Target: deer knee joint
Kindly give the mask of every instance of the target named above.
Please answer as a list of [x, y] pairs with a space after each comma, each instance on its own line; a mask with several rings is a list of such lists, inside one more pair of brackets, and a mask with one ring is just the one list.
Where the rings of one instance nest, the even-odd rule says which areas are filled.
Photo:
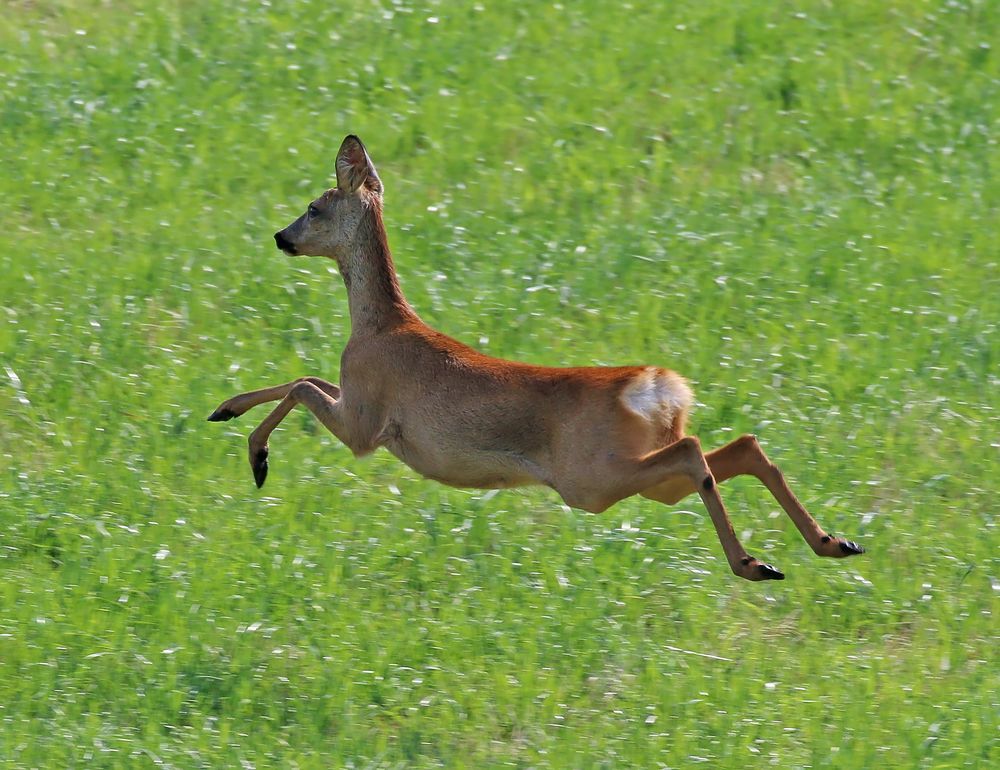
[[316, 389], [316, 385], [309, 381], [309, 378], [302, 378], [295, 383], [289, 394], [297, 402], [301, 402], [306, 393]]

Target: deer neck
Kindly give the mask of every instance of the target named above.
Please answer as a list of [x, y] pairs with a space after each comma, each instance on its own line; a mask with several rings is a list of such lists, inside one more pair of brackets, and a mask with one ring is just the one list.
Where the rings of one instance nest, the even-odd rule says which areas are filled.
[[341, 274], [346, 286], [353, 334], [382, 331], [416, 315], [405, 298], [400, 287], [382, 221], [377, 215], [365, 217], [359, 228], [358, 237], [346, 258], [338, 261]]

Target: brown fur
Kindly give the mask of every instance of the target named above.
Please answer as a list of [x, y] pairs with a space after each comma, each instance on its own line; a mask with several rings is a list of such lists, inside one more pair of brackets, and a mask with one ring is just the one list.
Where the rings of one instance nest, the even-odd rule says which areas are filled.
[[489, 488], [539, 484], [553, 488], [569, 505], [596, 513], [635, 493], [669, 504], [697, 491], [709, 511], [732, 570], [750, 580], [784, 577], [777, 570], [749, 556], [736, 538], [716, 485], [735, 475], [750, 474], [763, 481], [818, 555], [843, 557], [863, 550], [852, 542], [828, 536], [801, 505], [753, 437], [746, 436], [704, 455], [696, 438], [684, 435], [691, 394], [682, 378], [668, 370], [641, 366], [556, 368], [513, 362], [487, 356], [427, 326], [406, 302], [398, 282], [382, 221], [382, 184], [360, 139], [347, 137], [336, 162], [338, 186], [313, 202], [306, 214], [275, 235], [278, 246], [290, 254], [309, 254], [336, 259], [348, 291], [352, 334], [342, 356], [340, 386], [312, 377], [236, 396], [223, 403], [209, 419], [230, 419], [265, 401], [282, 401], [249, 437], [250, 462], [259, 486], [267, 476], [268, 436], [295, 405], [302, 404], [358, 456], [383, 447], [424, 476], [453, 486]]

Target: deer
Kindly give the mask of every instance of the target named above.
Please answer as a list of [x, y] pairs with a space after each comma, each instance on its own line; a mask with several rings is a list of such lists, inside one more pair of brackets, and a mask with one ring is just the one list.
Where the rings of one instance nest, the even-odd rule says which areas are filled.
[[273, 236], [277, 247], [288, 256], [326, 257], [335, 261], [346, 288], [351, 332], [342, 354], [338, 385], [312, 375], [226, 399], [207, 419], [214, 422], [230, 420], [263, 403], [280, 402], [248, 436], [248, 458], [257, 487], [263, 487], [269, 468], [269, 436], [295, 406], [302, 405], [358, 458], [383, 447], [423, 477], [455, 487], [489, 489], [539, 485], [553, 489], [567, 506], [596, 514], [635, 494], [670, 506], [697, 492], [708, 512], [733, 574], [751, 581], [784, 580], [782, 571], [748, 554], [735, 533], [719, 491], [720, 483], [740, 475], [754, 476], [767, 488], [817, 556], [843, 558], [865, 552], [855, 541], [827, 534], [791, 491], [780, 469], [768, 459], [755, 435], [745, 435], [705, 453], [697, 437], [686, 432], [694, 396], [686, 380], [674, 371], [654, 366], [547, 367], [490, 357], [425, 324], [404, 297], [390, 252], [383, 217], [383, 184], [363, 143], [356, 135], [346, 136], [335, 159], [336, 185], [311, 202], [303, 214]]

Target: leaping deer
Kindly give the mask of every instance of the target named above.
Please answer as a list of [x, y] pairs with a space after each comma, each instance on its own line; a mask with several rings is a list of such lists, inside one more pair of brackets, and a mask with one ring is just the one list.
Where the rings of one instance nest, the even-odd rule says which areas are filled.
[[637, 494], [670, 505], [696, 491], [707, 508], [733, 573], [749, 580], [784, 579], [781, 571], [749, 555], [737, 538], [716, 485], [738, 475], [753, 475], [765, 485], [818, 556], [845, 557], [864, 552], [855, 542], [827, 534], [800, 503], [753, 436], [748, 434], [708, 453], [684, 430], [693, 395], [684, 378], [669, 370], [652, 366], [550, 368], [489, 357], [425, 325], [405, 299], [397, 279], [382, 217], [383, 185], [362, 142], [354, 135], [345, 138], [336, 158], [336, 186], [313, 201], [304, 214], [274, 236], [278, 248], [287, 254], [334, 258], [347, 289], [352, 334], [342, 354], [340, 386], [313, 376], [238, 395], [223, 402], [208, 419], [214, 421], [229, 420], [264, 402], [281, 402], [249, 436], [249, 460], [258, 488], [268, 476], [268, 436], [297, 404], [302, 404], [358, 457], [383, 447], [423, 476], [456, 487], [483, 488], [544, 485], [554, 489], [569, 506], [598, 514], [623, 499]]

